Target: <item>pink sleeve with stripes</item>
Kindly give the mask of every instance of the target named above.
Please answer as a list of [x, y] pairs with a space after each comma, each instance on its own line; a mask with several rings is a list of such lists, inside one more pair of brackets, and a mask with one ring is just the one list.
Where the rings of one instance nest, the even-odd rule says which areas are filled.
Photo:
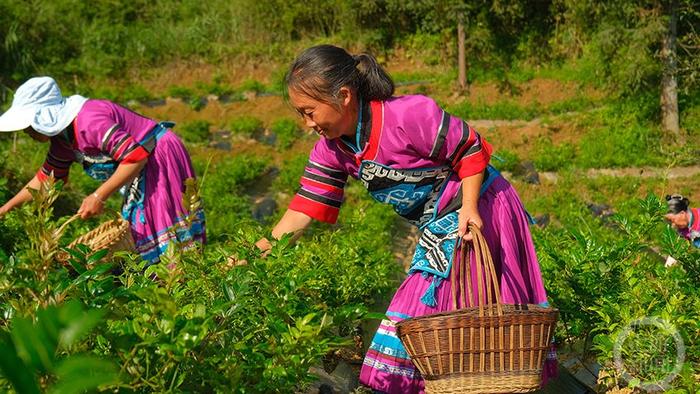
[[300, 188], [289, 205], [289, 209], [303, 213], [317, 220], [330, 223], [336, 223], [341, 204], [343, 200], [344, 189], [347, 179], [347, 174], [337, 159], [337, 153], [330, 150], [328, 141], [319, 140], [312, 151], [300, 181]]
[[128, 130], [125, 126], [126, 120], [108, 102], [101, 100], [93, 100], [88, 102], [80, 113], [76, 122], [78, 128], [77, 139], [81, 149], [88, 149], [106, 154], [116, 161], [125, 163], [139, 161], [149, 155], [133, 136], [135, 130]]
[[45, 161], [37, 173], [37, 177], [41, 182], [47, 179], [52, 172], [56, 180], [66, 180], [69, 174], [70, 167], [75, 158], [74, 152], [68, 143], [60, 139], [60, 137], [54, 137], [50, 139], [50, 147]]

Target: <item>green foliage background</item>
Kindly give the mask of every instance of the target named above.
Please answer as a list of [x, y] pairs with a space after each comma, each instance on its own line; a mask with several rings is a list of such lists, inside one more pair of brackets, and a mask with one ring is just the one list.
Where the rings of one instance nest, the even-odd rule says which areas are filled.
[[[453, 0], [333, 0], [288, 1], [270, 0], [157, 1], [65, 0], [48, 2], [37, 0], [23, 1], [1, 0], [0, 5], [0, 75], [5, 86], [11, 86], [37, 72], [59, 76], [64, 75], [115, 77], [134, 67], [147, 67], [176, 59], [199, 58], [214, 62], [233, 56], [243, 55], [258, 58], [288, 59], [310, 43], [331, 39], [342, 45], [368, 49], [378, 55], [388, 54], [399, 45], [420, 54], [429, 62], [455, 62], [456, 22], [461, 17], [465, 25], [470, 66], [488, 73], [497, 73], [505, 84], [522, 62], [539, 65], [553, 61], [579, 61], [587, 80], [597, 80], [619, 94], [632, 94], [658, 87], [661, 68], [658, 57], [660, 41], [667, 28], [670, 1], [652, 0], [645, 1], [559, 0], [481, 0], [468, 2]], [[697, 26], [700, 22], [700, 11], [693, 0], [679, 0], [678, 53], [680, 84], [686, 100], [700, 81]]]

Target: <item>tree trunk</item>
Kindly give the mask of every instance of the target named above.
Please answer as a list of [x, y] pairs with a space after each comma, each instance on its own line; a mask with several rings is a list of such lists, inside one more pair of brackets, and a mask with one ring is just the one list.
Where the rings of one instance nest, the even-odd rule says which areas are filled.
[[664, 65], [661, 87], [661, 97], [662, 127], [666, 134], [678, 143], [684, 142], [679, 127], [679, 116], [676, 73], [677, 71], [676, 46], [678, 9], [678, 0], [671, 0], [669, 12], [669, 29], [662, 42], [661, 57]]
[[460, 93], [463, 93], [467, 91], [466, 64], [465, 37], [464, 25], [463, 21], [464, 19], [463, 14], [460, 14], [458, 22], [458, 78]]

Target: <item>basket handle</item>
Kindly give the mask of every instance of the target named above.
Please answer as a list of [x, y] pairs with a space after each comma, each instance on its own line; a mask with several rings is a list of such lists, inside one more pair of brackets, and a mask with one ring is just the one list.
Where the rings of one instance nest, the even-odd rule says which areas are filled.
[[[463, 307], [471, 307], [473, 298], [470, 254], [470, 250], [473, 246], [476, 261], [477, 289], [479, 316], [493, 315], [495, 306], [495, 311], [500, 317], [503, 313], [501, 305], [500, 288], [492, 257], [484, 236], [475, 224], [469, 223], [468, 228], [473, 237], [472, 246], [465, 242], [458, 240], [453, 253], [453, 265], [450, 275], [452, 293], [453, 309], [457, 309], [458, 305], [457, 301], [456, 282], [460, 281], [460, 300]], [[458, 262], [459, 256], [459, 273], [454, 269], [454, 265]], [[467, 286], [467, 292], [464, 291], [464, 281]], [[486, 289], [484, 289], [484, 281]]]
[[[71, 223], [80, 218], [81, 214], [76, 213], [67, 220], [61, 226], [54, 230], [54, 238], [56, 239], [60, 238], [63, 234], [67, 226]], [[105, 208], [104, 210], [107, 214], [114, 215], [116, 219], [122, 219], [121, 213], [116, 210], [109, 208]]]
[[54, 230], [54, 238], [56, 239], [60, 238], [63, 234], [67, 226], [74, 221], [79, 218], [80, 218], [80, 214], [76, 213], [67, 220], [61, 226]]

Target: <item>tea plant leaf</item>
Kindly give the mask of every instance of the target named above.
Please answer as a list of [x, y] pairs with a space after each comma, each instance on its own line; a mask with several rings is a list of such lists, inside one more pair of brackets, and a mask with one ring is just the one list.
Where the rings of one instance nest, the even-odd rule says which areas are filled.
[[83, 393], [101, 386], [117, 382], [117, 369], [114, 364], [91, 356], [74, 356], [61, 362], [56, 368], [55, 372], [58, 382], [51, 389], [48, 393], [59, 394]]
[[91, 309], [85, 312], [76, 301], [68, 304], [60, 310], [60, 319], [66, 324], [60, 333], [60, 344], [63, 346], [70, 346], [89, 332], [100, 323], [104, 315], [103, 311], [96, 309]]
[[0, 346], [3, 350], [0, 353], [0, 369], [4, 377], [8, 379], [14, 388], [18, 393], [39, 394], [40, 392], [37, 382], [31, 371], [17, 354], [16, 349], [8, 333], [0, 331]]
[[57, 341], [49, 337], [49, 331], [33, 325], [29, 319], [14, 319], [11, 334], [17, 350], [17, 355], [29, 366], [43, 373], [52, 369], [54, 360], [54, 356], [57, 346]]

